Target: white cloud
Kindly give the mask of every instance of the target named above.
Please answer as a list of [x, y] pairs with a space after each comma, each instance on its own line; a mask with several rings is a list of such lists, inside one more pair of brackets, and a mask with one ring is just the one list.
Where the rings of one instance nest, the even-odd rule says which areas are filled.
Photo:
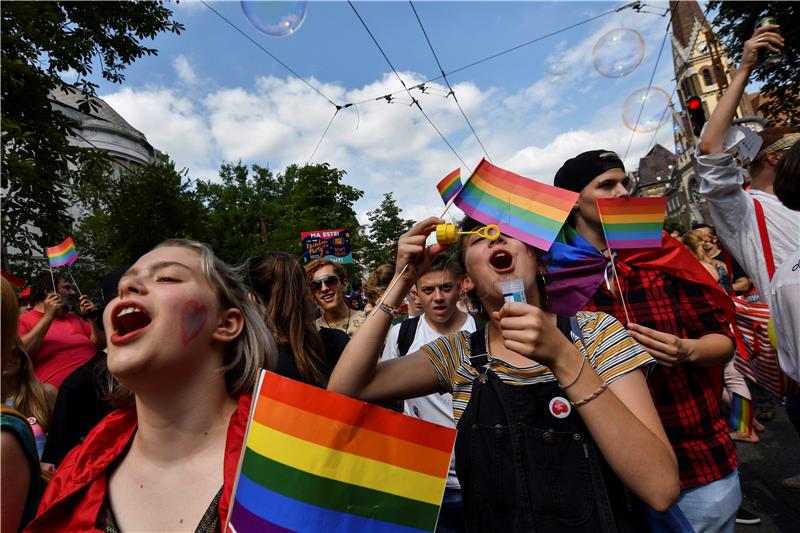
[[[570, 73], [562, 83], [553, 83], [542, 75], [527, 86], [511, 92], [499, 87], [481, 87], [469, 80], [458, 80], [453, 89], [495, 164], [550, 184], [562, 162], [588, 149], [607, 148], [623, 155], [632, 136], [621, 120], [622, 101], [649, 76], [666, 20], [656, 17], [628, 13], [622, 24], [635, 27], [645, 36], [649, 50], [637, 73], [621, 80], [609, 80], [594, 72], [590, 52], [598, 37], [620, 23], [618, 18], [582, 38], [575, 46], [556, 45], [555, 50]], [[254, 79], [251, 86], [205, 89], [197, 83], [189, 94], [174, 88], [125, 89], [104, 98], [157, 148], [170, 154], [179, 167], [189, 167], [191, 178], [211, 178], [223, 160], [263, 164], [278, 172], [291, 163], [303, 164], [309, 159], [335, 109], [299, 79], [266, 76]], [[379, 203], [384, 192], [392, 191], [405, 216], [417, 220], [442, 213], [443, 207], [434, 184], [459, 165], [465, 178], [484, 155], [452, 99], [443, 86], [432, 84], [430, 94], [415, 93], [424, 110], [465, 161], [463, 166], [416, 108], [409, 106], [407, 95], [398, 95], [397, 102], [373, 101], [339, 111], [311, 162], [325, 162], [347, 171], [345, 182], [365, 191], [365, 197], [355, 205], [360, 220]], [[360, 101], [397, 90], [395, 75], [387, 73], [362, 86], [352, 87], [310, 78], [310, 82], [337, 103]], [[653, 140], [653, 132], [634, 134], [625, 166], [635, 168]], [[172, 64], [185, 84], [198, 79], [187, 58], [179, 55]], [[666, 85], [672, 72], [668, 53], [663, 54], [656, 79]], [[662, 126], [655, 139], [671, 149], [671, 126]], [[423, 80], [418, 73], [400, 73], [409, 88]]]
[[185, 55], [181, 54], [175, 57], [172, 63], [174, 69], [177, 75], [182, 82], [188, 85], [194, 85], [197, 81], [197, 76], [193, 67]]

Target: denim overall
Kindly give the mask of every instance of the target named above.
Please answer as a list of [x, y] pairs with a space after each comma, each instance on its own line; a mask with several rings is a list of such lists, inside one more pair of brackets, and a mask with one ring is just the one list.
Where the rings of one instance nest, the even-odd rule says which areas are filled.
[[[550, 401], [555, 397], [567, 398], [557, 382], [523, 386], [506, 385], [488, 366], [488, 354], [485, 329], [480, 329], [471, 336], [471, 365], [481, 374], [474, 380], [471, 397], [457, 427], [456, 467], [463, 493], [466, 524], [468, 532], [637, 532], [648, 531], [639, 503], [624, 487], [603, 459], [575, 407], [564, 419], [551, 414]], [[558, 328], [569, 338], [570, 329], [580, 332], [574, 319], [558, 317]]]

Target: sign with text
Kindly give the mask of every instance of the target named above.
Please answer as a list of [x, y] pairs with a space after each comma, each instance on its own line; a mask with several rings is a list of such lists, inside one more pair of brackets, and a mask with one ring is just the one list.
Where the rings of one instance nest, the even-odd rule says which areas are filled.
[[304, 232], [300, 233], [301, 242], [303, 247], [304, 264], [316, 259], [322, 258], [341, 263], [353, 263], [350, 241], [350, 229], [334, 229], [332, 230], [320, 230]]

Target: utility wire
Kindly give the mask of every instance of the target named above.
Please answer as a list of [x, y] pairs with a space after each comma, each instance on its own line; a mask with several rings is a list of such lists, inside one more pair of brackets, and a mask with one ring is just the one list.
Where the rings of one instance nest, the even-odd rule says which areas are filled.
[[674, 17], [675, 11], [673, 10], [665, 31], [653, 70], [651, 74], [649, 82], [636, 120], [634, 124], [624, 156], [622, 159], [624, 161], [627, 157], [640, 120], [656, 73], [670, 29], [673, 17]]
[[405, 91], [412, 100], [412, 105], [416, 106], [428, 122], [463, 165], [464, 167], [468, 166], [455, 149], [429, 117], [422, 108], [418, 100], [414, 97], [378, 42], [369, 28], [351, 1], [348, 0], [348, 3], [365, 29], [395, 75], [403, 86]]
[[338, 107], [332, 116], [323, 133], [315, 147], [312, 153], [307, 160], [306, 165], [310, 163], [313, 158], [326, 135], [332, 124], [340, 109]]
[[304, 83], [329, 103], [338, 109], [344, 107], [336, 104], [316, 87], [304, 78], [288, 65], [270, 52], [259, 43], [253, 39], [246, 33], [204, 0], [200, 2], [249, 41], [273, 59], [294, 76]]
[[[632, 2], [587, 19], [562, 28], [493, 54], [477, 60], [448, 72], [429, 79], [410, 88], [415, 89], [454, 74], [468, 69], [488, 61], [525, 47], [540, 41], [577, 27], [581, 26], [606, 16], [635, 6], [641, 3], [637, 1]], [[404, 89], [400, 90], [376, 97], [354, 102], [354, 104], [361, 104], [383, 99], [389, 96], [405, 92], [409, 89]]]
[[459, 102], [455, 93], [447, 77], [426, 31], [423, 25], [416, 9], [412, 1], [408, 0], [413, 11], [417, 21], [427, 42], [441, 73], [444, 80], [449, 90], [448, 96], [452, 95], [455, 102], [464, 119], [481, 147], [487, 159], [491, 162], [489, 154]]
[[[677, 81], [674, 86], [671, 94], [669, 98], [668, 103], [663, 112], [658, 123], [660, 125], [664, 119], [667, 112], [670, 108], [672, 103], [672, 99], [676, 91], [677, 87]], [[650, 142], [648, 148], [648, 152], [650, 149], [655, 144], [655, 140], [657, 136], [660, 126], [654, 131], [653, 137]]]

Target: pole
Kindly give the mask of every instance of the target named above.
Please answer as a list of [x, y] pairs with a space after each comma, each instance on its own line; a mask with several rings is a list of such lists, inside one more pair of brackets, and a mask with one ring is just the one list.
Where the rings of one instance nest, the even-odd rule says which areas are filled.
[[79, 298], [83, 296], [78, 286], [73, 277], [69, 268], [68, 267], [67, 272], [71, 280], [73, 285], [76, 289], [79, 294]]

